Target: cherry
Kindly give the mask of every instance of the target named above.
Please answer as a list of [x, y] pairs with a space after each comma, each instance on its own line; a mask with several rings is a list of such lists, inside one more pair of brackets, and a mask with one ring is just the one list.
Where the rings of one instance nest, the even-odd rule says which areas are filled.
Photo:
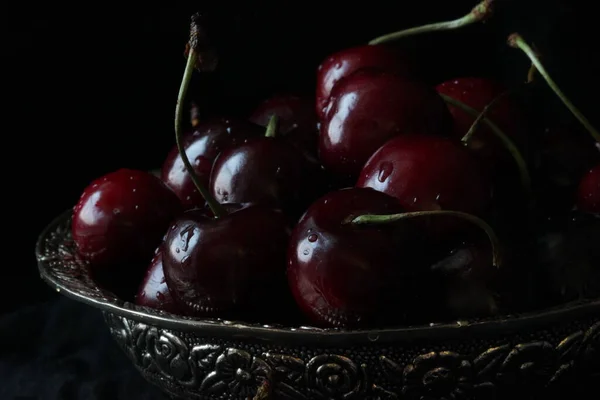
[[365, 163], [374, 152], [389, 139], [398, 135], [415, 132], [437, 134], [450, 134], [451, 117], [445, 103], [435, 90], [420, 82], [407, 80], [396, 75], [369, 70], [362, 70], [339, 82], [332, 92], [330, 101], [320, 128], [319, 154], [325, 168], [336, 174], [356, 177]]
[[170, 223], [181, 211], [181, 205], [176, 195], [157, 177], [147, 172], [129, 169], [119, 169], [95, 180], [84, 190], [74, 210], [72, 225], [72, 234], [79, 253], [90, 262], [92, 268], [111, 267], [115, 265], [122, 265], [142, 263], [147, 265]]
[[440, 302], [441, 307], [440, 314], [444, 319], [487, 316], [496, 313], [499, 307], [497, 295], [493, 294], [498, 285], [499, 276], [498, 269], [493, 267], [491, 262], [492, 258], [491, 249], [488, 243], [482, 243], [481, 240], [471, 238], [470, 240], [459, 243], [451, 248], [450, 252], [434, 262], [430, 268], [433, 273], [433, 278], [439, 281], [444, 301]]
[[434, 210], [454, 210], [482, 216], [487, 210], [491, 200], [491, 186], [486, 175], [481, 173], [478, 162], [468, 150], [449, 138], [431, 135], [402, 135], [392, 139], [375, 152], [363, 168], [356, 185], [357, 187], [372, 188], [397, 198], [407, 211]]
[[[523, 120], [519, 115], [517, 108], [507, 93], [507, 87], [489, 78], [477, 77], [461, 77], [441, 83], [435, 88], [438, 92], [453, 98], [480, 112], [484, 110], [486, 106], [491, 105], [485, 115], [496, 124], [513, 140], [518, 136], [517, 132]], [[468, 141], [468, 145], [489, 168], [495, 168], [500, 160], [506, 159], [507, 153], [499, 139], [494, 135], [489, 126], [482, 124]], [[476, 118], [462, 109], [450, 104], [449, 108], [454, 121], [454, 136], [458, 139], [463, 138], [473, 124]]]
[[578, 210], [589, 213], [600, 214], [600, 163], [586, 173], [582, 178], [578, 186], [577, 199], [577, 206]]
[[250, 121], [266, 128], [272, 116], [277, 116], [279, 121], [278, 134], [293, 144], [310, 158], [316, 161], [317, 155], [318, 122], [314, 109], [314, 104], [306, 98], [291, 94], [284, 95], [278, 94], [267, 99], [257, 106], [250, 115]]
[[317, 189], [311, 180], [318, 171], [314, 171], [314, 166], [290, 143], [278, 137], [264, 137], [248, 139], [245, 143], [224, 150], [215, 161], [210, 180], [210, 192], [219, 203], [246, 203], [263, 204], [282, 209], [287, 213], [295, 218], [303, 211]]
[[346, 77], [351, 75], [355, 72], [364, 69], [375, 69], [408, 76], [412, 75], [411, 67], [407, 58], [397, 50], [385, 45], [362, 45], [341, 50], [329, 56], [319, 65], [317, 74], [316, 95], [316, 113], [321, 120], [325, 117], [325, 112], [332, 91], [337, 82]]
[[159, 246], [147, 270], [143, 280], [138, 289], [135, 299], [135, 304], [142, 306], [153, 308], [176, 314], [181, 313], [174, 301], [167, 286], [163, 270], [162, 251]]
[[[223, 149], [238, 144], [251, 137], [260, 136], [264, 131], [261, 127], [246, 121], [233, 118], [219, 117], [197, 123], [193, 131], [183, 137], [183, 146], [188, 158], [190, 159], [196, 173], [203, 184], [208, 185], [210, 174], [214, 160]], [[205, 202], [195, 186], [187, 171], [177, 147], [175, 145], [164, 162], [161, 171], [161, 178], [177, 195], [186, 209], [197, 207], [203, 207]]]
[[352, 327], [374, 322], [389, 315], [391, 309], [400, 313], [385, 295], [395, 292], [389, 286], [399, 280], [390, 278], [403, 269], [410, 267], [414, 247], [406, 244], [412, 233], [403, 226], [401, 230], [390, 226], [365, 229], [342, 223], [350, 216], [367, 213], [394, 213], [403, 211], [396, 199], [374, 190], [350, 188], [328, 193], [311, 205], [293, 230], [289, 245], [287, 274], [292, 293], [300, 309], [312, 322], [321, 326]]
[[475, 267], [478, 263], [467, 260], [431, 266], [435, 259], [430, 248], [429, 232], [422, 231], [410, 219], [434, 214], [458, 217], [480, 227], [488, 234], [493, 247], [492, 270], [499, 265], [497, 239], [489, 226], [476, 217], [459, 212], [441, 211], [405, 213], [397, 200], [390, 196], [372, 189], [348, 188], [326, 194], [311, 205], [292, 232], [288, 253], [288, 280], [294, 298], [305, 315], [316, 324], [323, 326], [352, 327], [376, 324], [423, 321], [435, 315], [447, 297], [445, 288], [446, 276], [462, 276], [461, 282], [467, 282], [467, 276], [474, 281], [488, 275], [485, 271], [468, 271], [469, 267]]
[[208, 217], [203, 210], [188, 210], [173, 223], [167, 234], [163, 249], [163, 265], [166, 282], [176, 302], [187, 314], [209, 317], [228, 317], [236, 315], [243, 310], [269, 314], [281, 297], [281, 293], [285, 287], [285, 266], [286, 248], [290, 232], [286, 224], [287, 220], [281, 212], [268, 207], [256, 205], [237, 205], [227, 204], [229, 213], [216, 219]]

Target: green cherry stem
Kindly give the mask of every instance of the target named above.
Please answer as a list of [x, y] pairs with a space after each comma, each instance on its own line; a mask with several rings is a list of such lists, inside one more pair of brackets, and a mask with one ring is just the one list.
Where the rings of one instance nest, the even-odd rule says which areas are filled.
[[494, 0], [483, 0], [472, 9], [469, 13], [464, 16], [454, 20], [429, 24], [400, 31], [388, 34], [375, 38], [368, 43], [371, 45], [375, 45], [394, 41], [405, 37], [414, 36], [420, 34], [441, 31], [455, 30], [487, 19], [493, 14], [494, 6]]
[[461, 141], [466, 144], [477, 130], [489, 111], [491, 109], [497, 104], [499, 100], [500, 100], [512, 92], [510, 89], [503, 92], [499, 95], [494, 98], [491, 102], [487, 104], [474, 121], [467, 132], [462, 138]]
[[279, 119], [276, 115], [272, 115], [269, 120], [266, 130], [265, 137], [275, 137], [277, 133], [278, 127]]
[[196, 31], [193, 28], [190, 37], [190, 45], [189, 52], [184, 72], [177, 99], [175, 115], [175, 136], [177, 148], [186, 169], [198, 191], [207, 203], [216, 218], [222, 217], [227, 213], [221, 205], [210, 193], [207, 189], [200, 181], [191, 164], [183, 146], [182, 140], [183, 134], [183, 113], [184, 103], [192, 76], [194, 70], [199, 60], [196, 43], [197, 45], [198, 41], [194, 36]]
[[366, 214], [349, 218], [346, 223], [351, 223], [355, 225], [372, 225], [392, 223], [411, 218], [419, 218], [433, 216], [448, 216], [460, 218], [477, 226], [486, 233], [492, 246], [492, 262], [494, 267], [500, 267], [502, 263], [500, 247], [500, 243], [493, 229], [483, 220], [471, 214], [457, 211], [445, 210], [433, 210], [431, 211], [422, 211], [383, 215]]
[[[482, 117], [482, 122], [488, 126], [492, 132], [503, 144], [503, 145], [513, 158], [518, 169], [521, 183], [524, 191], [529, 200], [531, 207], [533, 204], [533, 194], [531, 184], [531, 177], [525, 160], [518, 148], [510, 138], [494, 123], [486, 117]], [[479, 116], [480, 112], [453, 98], [443, 94], [439, 95], [449, 104], [461, 109], [475, 117]]]
[[579, 121], [589, 132], [596, 141], [600, 143], [600, 133], [593, 127], [589, 121], [573, 104], [562, 91], [550, 76], [538, 57], [536, 53], [522, 37], [519, 33], [512, 33], [508, 39], [508, 43], [511, 47], [520, 49], [526, 54], [533, 64], [538, 72], [544, 79], [550, 87], [565, 105]]

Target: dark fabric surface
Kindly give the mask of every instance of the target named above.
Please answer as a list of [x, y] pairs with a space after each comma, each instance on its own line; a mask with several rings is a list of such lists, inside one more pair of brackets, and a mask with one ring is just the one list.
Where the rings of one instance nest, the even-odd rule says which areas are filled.
[[112, 339], [99, 311], [61, 296], [57, 299], [17, 311], [0, 317], [0, 400], [118, 400], [122, 399], [167, 400], [160, 390], [144, 380]]

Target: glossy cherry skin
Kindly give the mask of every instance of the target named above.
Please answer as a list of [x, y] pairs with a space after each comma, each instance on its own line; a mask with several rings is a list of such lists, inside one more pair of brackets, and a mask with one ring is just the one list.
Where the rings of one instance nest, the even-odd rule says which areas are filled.
[[161, 248], [158, 248], [147, 270], [143, 280], [138, 289], [135, 299], [135, 304], [142, 306], [153, 308], [176, 314], [181, 314], [168, 289], [163, 269], [162, 254]]
[[577, 197], [577, 206], [578, 210], [589, 213], [600, 214], [600, 164], [598, 164], [584, 175], [581, 180], [578, 188]]
[[404, 314], [417, 309], [427, 302], [411, 304], [406, 299], [416, 300], [417, 294], [409, 288], [418, 284], [415, 260], [420, 253], [414, 242], [417, 234], [409, 220], [395, 224], [357, 227], [345, 222], [352, 216], [367, 214], [391, 214], [403, 211], [396, 199], [382, 193], [369, 189], [348, 188], [328, 193], [311, 205], [293, 230], [288, 251], [288, 264], [287, 271], [289, 286], [300, 309], [314, 324], [325, 327], [354, 327], [386, 323], [392, 320], [403, 320]]
[[362, 45], [341, 50], [329, 56], [319, 65], [317, 73], [316, 90], [316, 113], [319, 118], [323, 118], [333, 87], [342, 79], [353, 74], [355, 72], [364, 69], [376, 69], [407, 76], [412, 75], [412, 68], [409, 63], [407, 57], [403, 56], [399, 51], [384, 45]]
[[[200, 180], [204, 185], [208, 185], [213, 163], [218, 154], [224, 149], [242, 142], [251, 137], [264, 135], [264, 128], [244, 120], [240, 120], [233, 118], [221, 117], [207, 120], [199, 123], [191, 133], [185, 135], [183, 145], [187, 156]], [[164, 162], [161, 171], [161, 178], [173, 191], [179, 198], [186, 209], [205, 206], [204, 198], [198, 192], [187, 171], [176, 145], [174, 146]]]
[[140, 263], [147, 266], [172, 220], [180, 214], [182, 208], [178, 198], [159, 178], [147, 172], [129, 169], [119, 169], [95, 180], [84, 190], [74, 209], [72, 225], [72, 235], [79, 253], [91, 263], [92, 268], [111, 267], [115, 265], [124, 265], [128, 267]]
[[210, 189], [213, 196], [221, 203], [245, 203], [262, 204], [282, 209], [291, 215], [297, 215], [303, 211], [312, 198], [312, 193], [316, 188], [311, 180], [315, 173], [313, 165], [290, 143], [280, 138], [261, 137], [251, 139], [237, 146], [229, 148], [222, 152], [215, 161], [210, 180]]
[[365, 163], [374, 152], [388, 140], [395, 136], [414, 132], [436, 134], [450, 134], [451, 124], [451, 117], [445, 103], [433, 89], [422, 83], [407, 80], [395, 75], [368, 70], [364, 70], [356, 73], [340, 82], [335, 86], [324, 118], [320, 127], [319, 154], [325, 168], [339, 175], [356, 177]]
[[491, 185], [486, 175], [481, 173], [481, 169], [477, 161], [471, 153], [457, 142], [445, 137], [430, 135], [402, 135], [390, 140], [375, 153], [364, 166], [356, 185], [358, 187], [372, 188], [399, 199], [402, 206], [408, 211], [451, 210], [464, 212], [481, 216], [486, 212], [491, 200]]
[[275, 115], [279, 118], [278, 135], [284, 137], [309, 157], [316, 161], [317, 153], [318, 125], [317, 117], [314, 110], [314, 103], [306, 98], [291, 94], [278, 94], [267, 99], [257, 106], [250, 115], [250, 121], [258, 125], [265, 127], [267, 126], [271, 117]]
[[230, 205], [230, 213], [217, 219], [210, 218], [201, 210], [186, 211], [169, 229], [164, 245], [163, 266], [168, 287], [175, 300], [185, 313], [198, 316], [227, 318], [234, 316], [248, 318], [249, 313], [268, 314], [276, 305], [285, 289], [285, 270], [286, 248], [290, 233], [285, 216], [275, 209], [257, 205], [239, 206], [235, 209]]
[[[498, 96], [508, 89], [500, 83], [489, 78], [477, 77], [460, 77], [439, 84], [436, 89], [439, 93], [444, 94], [461, 102], [480, 112]], [[501, 142], [486, 124], [480, 124], [468, 145], [488, 167], [495, 167], [499, 161], [509, 159], [509, 155]], [[497, 101], [486, 114], [488, 118], [501, 128], [506, 135], [513, 139], [517, 138], [517, 132], [523, 121], [510, 95], [506, 95]], [[456, 106], [448, 105], [454, 121], [453, 135], [460, 140], [469, 130], [476, 118]]]

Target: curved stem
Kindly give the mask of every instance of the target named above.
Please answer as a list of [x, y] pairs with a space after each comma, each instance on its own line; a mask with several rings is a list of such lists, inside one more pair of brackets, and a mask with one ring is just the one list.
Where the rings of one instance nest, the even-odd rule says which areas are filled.
[[415, 27], [381, 36], [374, 39], [369, 42], [370, 45], [375, 45], [390, 42], [405, 37], [431, 32], [452, 30], [467, 26], [485, 20], [491, 16], [493, 12], [493, 6], [494, 0], [483, 0], [471, 10], [472, 11], [460, 18], [454, 20], [429, 24], [419, 27]]
[[266, 130], [265, 137], [275, 137], [277, 133], [277, 131], [279, 119], [276, 115], [272, 115], [269, 120]]
[[589, 121], [574, 105], [566, 96], [550, 76], [545, 68], [541, 63], [535, 52], [517, 32], [509, 36], [508, 43], [512, 47], [517, 48], [523, 51], [531, 61], [539, 73], [545, 80], [550, 87], [572, 113], [589, 132], [596, 141], [600, 143], [600, 133], [593, 127]]
[[[530, 208], [533, 204], [533, 194], [531, 186], [531, 177], [526, 162], [518, 148], [510, 138], [495, 124], [486, 117], [483, 117], [481, 121], [487, 125], [498, 139], [502, 142], [504, 146], [511, 155], [517, 166], [522, 186], [529, 200]], [[440, 93], [440, 95], [447, 103], [459, 108], [475, 117], [479, 115], [478, 111], [451, 97]]]
[[224, 209], [209, 192], [200, 181], [191, 164], [188, 158], [182, 143], [183, 105], [189, 86], [194, 69], [198, 60], [198, 56], [194, 48], [190, 48], [188, 57], [177, 100], [175, 116], [175, 128], [176, 144], [180, 155], [187, 171], [197, 189], [207, 203], [213, 213], [217, 218], [227, 214]]
[[497, 104], [498, 101], [503, 98], [511, 92], [510, 89], [503, 92], [499, 95], [494, 98], [490, 103], [488, 103], [474, 121], [470, 128], [461, 140], [463, 143], [467, 143], [471, 138], [480, 125], [484, 118], [492, 107]]
[[430, 211], [422, 211], [383, 215], [378, 215], [368, 214], [352, 217], [347, 222], [357, 225], [378, 224], [383, 224], [397, 222], [404, 219], [425, 217], [430, 216], [447, 216], [456, 217], [472, 223], [484, 231], [487, 235], [492, 246], [492, 263], [494, 267], [499, 267], [501, 264], [500, 243], [493, 229], [483, 220], [471, 214], [457, 211], [445, 210], [434, 210]]

